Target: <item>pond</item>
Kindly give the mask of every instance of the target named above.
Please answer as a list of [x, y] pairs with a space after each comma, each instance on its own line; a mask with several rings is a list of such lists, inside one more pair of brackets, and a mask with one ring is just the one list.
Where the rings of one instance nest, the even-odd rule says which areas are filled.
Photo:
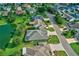
[[0, 28], [0, 48], [5, 48], [6, 44], [8, 44], [11, 38], [11, 33], [13, 30], [13, 26], [12, 28], [11, 24], [4, 24], [6, 25], [1, 25]]

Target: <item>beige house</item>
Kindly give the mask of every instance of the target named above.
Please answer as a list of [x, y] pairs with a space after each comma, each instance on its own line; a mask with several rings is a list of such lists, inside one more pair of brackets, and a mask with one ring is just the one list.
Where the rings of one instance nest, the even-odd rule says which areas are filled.
[[43, 17], [39, 15], [36, 16], [32, 18], [32, 22], [29, 23], [31, 24], [35, 27], [41, 28], [45, 28], [46, 26], [46, 24], [42, 21], [44, 21]]

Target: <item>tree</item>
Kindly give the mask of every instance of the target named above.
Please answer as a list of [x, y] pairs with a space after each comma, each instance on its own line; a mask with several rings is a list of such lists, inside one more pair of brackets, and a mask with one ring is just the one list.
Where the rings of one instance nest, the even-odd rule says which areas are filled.
[[61, 17], [59, 13], [57, 13], [56, 16], [56, 21], [58, 24], [62, 24], [63, 22]]
[[65, 25], [67, 21], [65, 19], [61, 17], [61, 15], [57, 12], [55, 17], [55, 21], [60, 25]]
[[20, 37], [19, 39], [17, 35], [13, 40], [12, 42], [15, 46], [16, 45], [20, 44]]
[[45, 8], [43, 7], [38, 7], [37, 9], [39, 13], [45, 12]]

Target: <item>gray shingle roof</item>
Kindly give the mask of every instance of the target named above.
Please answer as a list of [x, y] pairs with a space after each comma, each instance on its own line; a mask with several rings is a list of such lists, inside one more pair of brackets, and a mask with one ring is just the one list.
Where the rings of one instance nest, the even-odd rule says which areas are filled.
[[79, 23], [71, 23], [73, 22], [66, 24], [71, 28], [75, 28], [79, 29]]
[[25, 41], [36, 40], [47, 40], [48, 39], [47, 32], [46, 30], [27, 30], [27, 33], [25, 37]]
[[23, 54], [21, 55], [28, 56], [49, 56], [50, 55], [49, 50], [50, 49], [46, 46], [35, 46], [37, 47], [28, 48], [24, 47], [25, 51], [24, 49], [24, 52], [22, 48], [22, 52]]
[[43, 16], [39, 15], [35, 16], [34, 17], [33, 15], [32, 20], [43, 20]]

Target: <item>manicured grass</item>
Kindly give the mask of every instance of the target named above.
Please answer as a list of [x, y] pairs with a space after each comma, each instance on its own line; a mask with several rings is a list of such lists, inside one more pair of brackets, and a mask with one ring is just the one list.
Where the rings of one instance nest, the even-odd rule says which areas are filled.
[[12, 26], [10, 25], [12, 24], [8, 24], [4, 25], [1, 25], [0, 28], [0, 48], [5, 48], [5, 46], [8, 42], [9, 43], [11, 37], [11, 33], [13, 30]]
[[6, 21], [4, 20], [0, 20], [0, 25], [2, 25], [6, 24]]
[[70, 45], [77, 54], [79, 55], [79, 42], [75, 42], [77, 43], [71, 43]]
[[51, 35], [53, 36], [49, 36], [48, 43], [55, 44], [56, 44], [60, 43], [58, 37], [55, 35]]
[[28, 15], [24, 16], [15, 16], [15, 20], [16, 19], [14, 23], [16, 24], [26, 22], [28, 23], [30, 21], [27, 17]]
[[14, 55], [19, 56], [21, 55], [21, 50], [23, 46], [21, 45], [23, 44], [19, 45], [13, 48], [6, 48], [5, 52], [4, 50], [4, 55], [7, 56], [16, 56]]
[[[1, 20], [0, 25], [1, 23], [0, 28], [0, 48], [6, 48], [5, 49], [4, 51], [3, 49], [0, 51], [0, 55], [4, 56], [2, 55], [9, 56], [16, 56], [14, 55], [19, 56], [21, 55], [21, 50], [23, 46], [24, 43], [23, 40], [26, 28], [28, 25], [25, 23], [27, 23], [31, 20], [26, 16], [28, 15], [24, 16], [25, 15], [21, 16], [13, 15], [15, 18], [15, 20], [12, 24], [15, 24], [17, 26], [15, 31], [14, 34], [10, 34], [12, 33], [14, 28], [11, 26], [11, 24], [4, 24], [8, 22], [6, 21], [1, 21], [4, 19]], [[16, 45], [13, 45], [12, 41], [15, 40], [16, 39], [19, 38], [19, 41], [20, 43]], [[19, 36], [16, 34], [16, 30], [21, 32], [21, 34]], [[6, 20], [5, 18], [4, 20]], [[12, 38], [10, 37], [12, 36]], [[10, 39], [14, 39], [12, 40]], [[12, 42], [10, 42], [10, 41], [11, 41]], [[8, 45], [8, 43], [9, 43], [9, 44]], [[5, 47], [5, 46], [6, 46], [7, 47]]]
[[23, 23], [24, 19], [23, 21], [23, 17], [17, 16], [16, 17], [15, 23], [17, 24], [18, 23]]
[[51, 27], [48, 27], [47, 30], [51, 31], [51, 32], [55, 30]]
[[57, 56], [67, 56], [66, 52], [64, 51], [54, 51], [54, 54]]

